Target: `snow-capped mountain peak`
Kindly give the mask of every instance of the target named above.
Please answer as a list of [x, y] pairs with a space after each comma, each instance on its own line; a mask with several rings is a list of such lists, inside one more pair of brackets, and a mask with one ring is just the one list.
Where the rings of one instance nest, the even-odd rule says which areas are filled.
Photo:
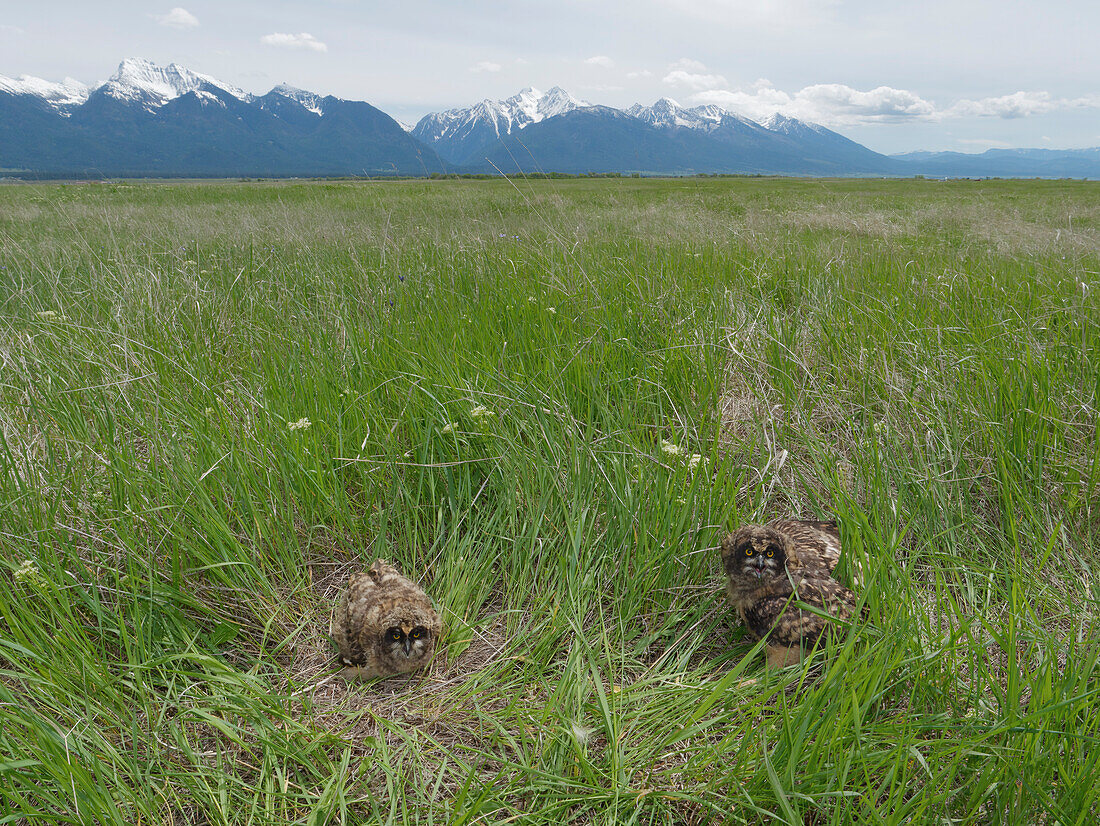
[[590, 105], [556, 86], [544, 93], [533, 87], [528, 87], [506, 99], [496, 101], [485, 99], [467, 108], [457, 108], [426, 115], [410, 130], [413, 136], [433, 146], [438, 146], [441, 141], [451, 148], [445, 157], [460, 158], [480, 152], [483, 148], [516, 131], [538, 122]]
[[59, 83], [45, 80], [27, 75], [22, 75], [17, 79], [0, 76], [0, 91], [18, 95], [32, 95], [40, 98], [52, 108], [64, 115], [69, 115], [72, 109], [86, 101], [91, 90], [88, 86], [72, 78], [67, 78]]
[[489, 109], [498, 108], [502, 110], [510, 110], [517, 114], [521, 113], [528, 122], [535, 122], [542, 118], [539, 114], [539, 103], [544, 94], [533, 87], [527, 87], [506, 100], [495, 103], [487, 99], [481, 103]]
[[225, 91], [242, 100], [248, 100], [250, 95], [230, 85], [218, 81], [212, 77], [189, 70], [174, 63], [161, 67], [150, 61], [138, 58], [128, 58], [120, 64], [114, 75], [96, 89], [117, 99], [140, 104], [151, 110], [158, 108], [174, 98], [212, 86]]
[[324, 114], [323, 107], [323, 97], [315, 93], [297, 88], [285, 83], [280, 83], [271, 90], [271, 92], [295, 101], [308, 110], [320, 116]]
[[803, 121], [783, 114], [777, 111], [760, 122], [762, 126], [768, 130], [788, 135], [805, 134], [809, 132], [821, 134], [828, 132], [825, 128], [817, 124]]
[[535, 121], [556, 116], [576, 109], [591, 106], [588, 102], [576, 98], [559, 86], [554, 86], [538, 99], [537, 108], [538, 117], [532, 119]]
[[713, 104], [702, 105], [690, 108], [683, 107], [671, 98], [665, 97], [658, 100], [651, 106], [644, 106], [637, 103], [624, 110], [627, 114], [658, 127], [683, 127], [697, 129], [710, 129], [719, 124], [723, 119], [730, 116], [728, 112]]

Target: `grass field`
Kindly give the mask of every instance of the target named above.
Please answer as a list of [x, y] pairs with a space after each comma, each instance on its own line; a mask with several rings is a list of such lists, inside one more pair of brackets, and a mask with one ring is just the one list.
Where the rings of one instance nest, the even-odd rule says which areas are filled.
[[[600, 181], [23, 185], [0, 188], [0, 823], [158, 824], [405, 823], [1095, 823], [1100, 816], [1100, 662], [1097, 566], [1100, 529], [1100, 188], [1096, 183], [623, 179]], [[770, 673], [725, 601], [716, 544], [736, 524], [783, 515], [836, 515], [844, 536], [843, 582], [858, 565], [867, 619], [801, 666]], [[336, 679], [327, 618], [344, 580], [381, 555], [424, 584], [447, 623], [442, 651], [427, 673], [350, 687]]]

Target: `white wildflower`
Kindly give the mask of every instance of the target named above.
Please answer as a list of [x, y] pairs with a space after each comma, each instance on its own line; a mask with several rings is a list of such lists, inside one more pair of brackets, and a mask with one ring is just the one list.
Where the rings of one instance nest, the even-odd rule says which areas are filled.
[[491, 410], [482, 405], [478, 405], [471, 409], [470, 416], [476, 419], [487, 419], [495, 416], [495, 413]]
[[546, 308], [548, 313], [552, 314], [556, 314], [557, 312], [556, 308], [552, 306]]
[[705, 464], [705, 458], [701, 454], [695, 453], [686, 461], [690, 470], [694, 470], [701, 464]]
[[204, 410], [204, 416], [210, 417], [214, 415], [215, 411], [213, 407], [206, 407]]
[[528, 302], [533, 303], [537, 302], [537, 297], [531, 296], [529, 297], [528, 298]]
[[287, 426], [289, 430], [295, 431], [296, 430], [301, 430], [308, 429], [311, 425], [310, 419], [303, 417], [295, 422], [288, 422]]
[[684, 456], [684, 449], [669, 440], [661, 439], [661, 449], [666, 455], [673, 456]]
[[32, 560], [26, 559], [21, 564], [13, 573], [14, 579], [18, 582], [24, 582], [34, 585], [43, 585], [44, 581], [39, 568]]
[[46, 319], [51, 319], [57, 317], [57, 312], [52, 310], [46, 310], [44, 311], [40, 311], [36, 314], [39, 318]]
[[441, 429], [441, 433], [446, 434], [450, 434], [454, 432], [456, 426], [455, 423], [448, 423]]

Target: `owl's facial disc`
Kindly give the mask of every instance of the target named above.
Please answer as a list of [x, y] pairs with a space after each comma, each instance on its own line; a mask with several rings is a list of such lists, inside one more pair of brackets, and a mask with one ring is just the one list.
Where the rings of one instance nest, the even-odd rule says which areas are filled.
[[423, 656], [431, 637], [429, 629], [422, 625], [413, 625], [407, 622], [397, 626], [390, 627], [385, 633], [383, 640], [385, 647], [391, 651], [393, 655], [407, 659]]
[[762, 550], [748, 543], [737, 549], [735, 553], [740, 554], [743, 561], [742, 565], [745, 574], [756, 579], [761, 579], [766, 575], [774, 575], [783, 567], [785, 555], [781, 547], [773, 542], [769, 542]]

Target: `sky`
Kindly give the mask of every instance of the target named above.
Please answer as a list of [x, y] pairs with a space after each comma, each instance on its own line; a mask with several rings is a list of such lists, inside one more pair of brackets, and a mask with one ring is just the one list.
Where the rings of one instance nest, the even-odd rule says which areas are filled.
[[1100, 146], [1100, 4], [1094, 0], [924, 0], [634, 0], [628, 3], [581, 0], [417, 0], [401, 3], [360, 0], [175, 0], [181, 3], [51, 0], [47, 3], [5, 3], [0, 9], [0, 75], [60, 81], [70, 77], [91, 85], [108, 78], [124, 58], [140, 57], [165, 66], [172, 62], [260, 95], [281, 82], [319, 93], [368, 102], [409, 124], [427, 113], [510, 96], [528, 85], [544, 91], [557, 84], [587, 102], [619, 107], [670, 97], [685, 106], [713, 103], [756, 120], [776, 112], [823, 124], [875, 150], [890, 153], [918, 150], [978, 152], [997, 147], [1078, 148]]

